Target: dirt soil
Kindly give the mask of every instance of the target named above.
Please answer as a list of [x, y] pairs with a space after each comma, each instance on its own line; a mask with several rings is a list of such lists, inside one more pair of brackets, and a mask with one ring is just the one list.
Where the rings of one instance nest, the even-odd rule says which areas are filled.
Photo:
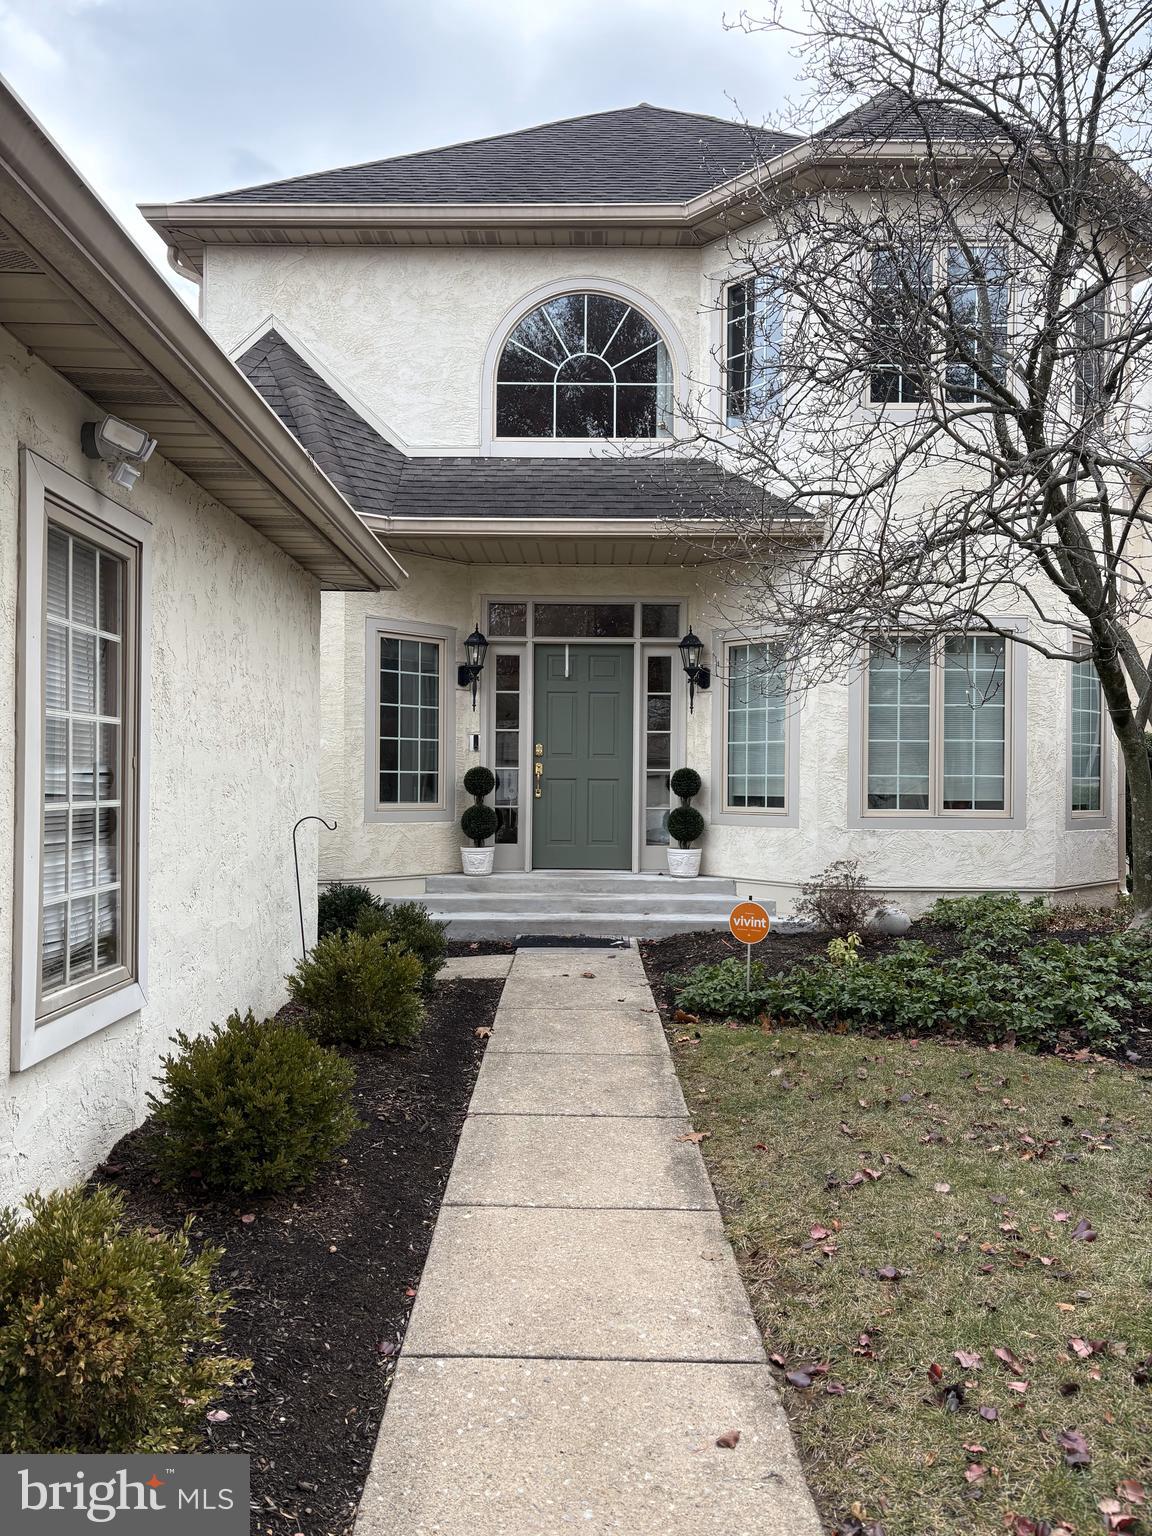
[[351, 1529], [392, 1376], [484, 1047], [475, 1030], [492, 1025], [502, 983], [458, 979], [440, 984], [432, 999], [426, 1026], [414, 1048], [355, 1053], [357, 1110], [363, 1123], [337, 1164], [303, 1195], [262, 1200], [210, 1201], [172, 1194], [153, 1183], [147, 1124], [118, 1143], [94, 1180], [122, 1191], [130, 1219], [162, 1231], [174, 1230], [191, 1213], [194, 1239], [226, 1249], [217, 1274], [233, 1297], [223, 1349], [254, 1364], [218, 1402], [228, 1419], [206, 1426], [205, 1450], [251, 1455], [253, 1536], [342, 1536]]

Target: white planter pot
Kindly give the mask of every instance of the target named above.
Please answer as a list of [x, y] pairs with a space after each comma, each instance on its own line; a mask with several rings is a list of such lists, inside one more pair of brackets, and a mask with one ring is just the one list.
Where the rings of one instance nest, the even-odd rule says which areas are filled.
[[492, 874], [494, 855], [494, 846], [477, 848], [473, 847], [461, 847], [462, 868], [465, 875], [476, 876], [488, 875]]
[[669, 845], [667, 849], [668, 870], [670, 875], [679, 878], [692, 878], [699, 874], [702, 850], [698, 848], [681, 849]]

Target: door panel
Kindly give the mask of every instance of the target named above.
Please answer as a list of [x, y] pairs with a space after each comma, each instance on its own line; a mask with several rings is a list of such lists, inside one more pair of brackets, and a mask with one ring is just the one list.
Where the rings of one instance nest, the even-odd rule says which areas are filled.
[[535, 647], [535, 742], [543, 746], [540, 799], [534, 800], [533, 865], [537, 868], [631, 869], [632, 860], [632, 780], [633, 648], [628, 646], [572, 646], [567, 647], [567, 678], [564, 645]]

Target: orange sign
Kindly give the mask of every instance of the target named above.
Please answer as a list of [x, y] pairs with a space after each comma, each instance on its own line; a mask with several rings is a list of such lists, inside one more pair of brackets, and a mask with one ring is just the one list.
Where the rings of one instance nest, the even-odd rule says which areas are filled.
[[746, 901], [738, 904], [732, 911], [729, 919], [730, 929], [733, 935], [738, 941], [749, 945], [757, 943], [767, 938], [770, 930], [770, 916], [767, 910], [757, 902]]

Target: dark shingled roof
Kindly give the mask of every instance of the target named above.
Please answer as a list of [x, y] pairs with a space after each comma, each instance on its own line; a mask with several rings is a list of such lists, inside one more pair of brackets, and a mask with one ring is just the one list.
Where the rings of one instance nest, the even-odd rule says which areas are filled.
[[798, 137], [712, 117], [642, 105], [551, 122], [516, 132], [221, 193], [199, 202], [326, 204], [581, 203], [680, 202], [711, 189], [801, 141]]
[[814, 138], [859, 139], [877, 143], [888, 141], [919, 141], [930, 135], [931, 139], [967, 142], [981, 141], [997, 136], [990, 122], [973, 113], [925, 98], [915, 98], [895, 87], [872, 97], [823, 128]]
[[734, 507], [787, 509], [753, 485], [705, 460], [604, 457], [577, 458], [457, 456], [409, 457], [381, 437], [275, 330], [268, 330], [238, 360], [238, 367], [361, 515], [470, 518], [480, 525], [491, 518], [658, 518], [676, 516], [706, 518]]

